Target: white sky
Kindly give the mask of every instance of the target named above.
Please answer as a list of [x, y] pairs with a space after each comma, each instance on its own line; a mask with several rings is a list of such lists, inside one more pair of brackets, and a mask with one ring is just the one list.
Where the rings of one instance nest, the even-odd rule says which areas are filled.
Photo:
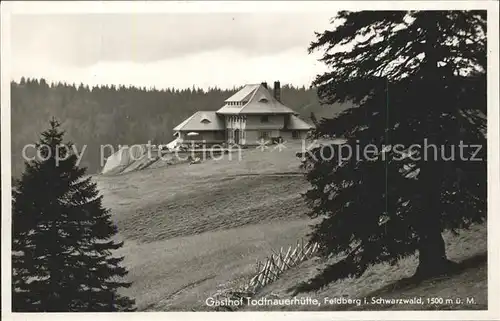
[[218, 13], [103, 14], [15, 15], [11, 16], [11, 72], [13, 80], [19, 80], [21, 76], [43, 78], [49, 81], [64, 81], [72, 83], [97, 84], [120, 84], [162, 88], [171, 87], [181, 88], [195, 86], [203, 88], [214, 86], [225, 88], [264, 81], [271, 83], [275, 80], [296, 85], [309, 85], [316, 75], [327, 68], [317, 60], [321, 53], [309, 55], [307, 49], [311, 41], [315, 40], [314, 32], [321, 32], [330, 28], [329, 20], [336, 14], [332, 12], [274, 12]]

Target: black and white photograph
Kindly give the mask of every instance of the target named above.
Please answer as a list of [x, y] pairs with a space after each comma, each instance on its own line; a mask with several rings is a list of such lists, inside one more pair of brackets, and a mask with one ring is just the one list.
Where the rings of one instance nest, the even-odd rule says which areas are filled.
[[[297, 321], [320, 316], [324, 319], [405, 319], [494, 320], [499, 318], [498, 213], [499, 209], [498, 1], [391, 2], [293, 1], [95, 2], [2, 2], [2, 319], [27, 320], [51, 312], [128, 312], [127, 317], [146, 312], [194, 312], [197, 319], [237, 318], [281, 317], [304, 311]], [[183, 319], [182, 315], [161, 314], [161, 318]]]

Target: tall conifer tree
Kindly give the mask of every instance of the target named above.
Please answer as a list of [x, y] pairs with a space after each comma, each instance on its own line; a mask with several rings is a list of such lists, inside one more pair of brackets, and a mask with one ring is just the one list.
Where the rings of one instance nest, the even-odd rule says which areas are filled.
[[486, 11], [379, 11], [345, 12], [339, 13], [331, 22], [337, 26], [317, 34], [317, 38], [310, 46], [309, 51], [325, 50], [322, 59], [331, 69], [314, 80], [320, 99], [327, 104], [353, 102], [358, 106], [347, 110], [334, 119], [322, 119], [315, 133], [316, 137], [341, 137], [347, 140], [344, 145], [326, 145], [308, 152], [304, 165], [309, 169], [308, 179], [312, 185], [306, 196], [313, 209], [311, 215], [324, 217], [315, 227], [310, 237], [321, 244], [323, 256], [340, 255], [341, 259], [313, 281], [323, 283], [345, 277], [362, 275], [369, 265], [381, 262], [395, 263], [402, 257], [418, 253], [419, 264], [414, 277], [423, 278], [447, 272], [456, 265], [447, 258], [442, 234], [444, 230], [463, 231], [472, 223], [485, 221], [487, 183], [486, 152]]
[[78, 167], [76, 155], [71, 152], [72, 144], [63, 142], [64, 132], [60, 130], [60, 124], [53, 119], [48, 130], [44, 131], [37, 147], [39, 154], [36, 160], [26, 163], [25, 171], [15, 186], [13, 193], [13, 311], [21, 312], [108, 311], [133, 311], [133, 301], [117, 293], [118, 288], [131, 286], [122, 279], [128, 272], [120, 264], [124, 258], [112, 256], [112, 251], [120, 248], [123, 243], [111, 239], [117, 232], [116, 226], [112, 224], [110, 212], [102, 207], [102, 199], [90, 177], [85, 177], [85, 169]]

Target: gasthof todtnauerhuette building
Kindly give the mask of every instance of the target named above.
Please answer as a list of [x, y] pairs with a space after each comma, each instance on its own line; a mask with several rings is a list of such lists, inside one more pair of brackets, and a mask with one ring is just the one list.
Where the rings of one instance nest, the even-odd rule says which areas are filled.
[[226, 143], [242, 145], [255, 145], [263, 140], [270, 141], [274, 139], [293, 140], [304, 139], [312, 126], [299, 118], [298, 113], [281, 103], [281, 92], [280, 83], [276, 81], [271, 92], [266, 83], [256, 84], [248, 84], [232, 96], [225, 100], [225, 104], [218, 111], [198, 111], [173, 129], [179, 143]]

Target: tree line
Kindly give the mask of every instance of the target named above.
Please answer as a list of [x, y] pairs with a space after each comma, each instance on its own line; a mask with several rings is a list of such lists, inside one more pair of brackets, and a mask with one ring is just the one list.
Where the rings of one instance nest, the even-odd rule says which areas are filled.
[[[225, 100], [240, 88], [224, 89], [215, 87], [204, 90], [195, 87], [182, 89], [169, 88], [165, 89], [108, 85], [93, 87], [81, 84], [48, 83], [43, 79], [22, 78], [19, 82], [11, 82], [12, 173], [15, 177], [22, 171], [24, 160], [22, 156], [23, 147], [37, 140], [40, 132], [46, 128], [46, 123], [54, 116], [61, 122], [61, 127], [66, 131], [67, 137], [81, 151], [83, 144], [87, 146], [81, 165], [88, 168], [89, 173], [97, 173], [101, 169], [100, 146], [110, 144], [114, 146], [132, 144], [146, 144], [149, 140], [153, 144], [169, 143], [173, 138], [173, 128], [198, 110], [218, 110]], [[336, 109], [321, 107], [315, 89], [288, 85], [283, 85], [281, 96], [284, 104], [299, 112], [306, 121], [310, 121], [311, 111], [318, 116], [332, 114], [343, 107], [339, 104]]]

